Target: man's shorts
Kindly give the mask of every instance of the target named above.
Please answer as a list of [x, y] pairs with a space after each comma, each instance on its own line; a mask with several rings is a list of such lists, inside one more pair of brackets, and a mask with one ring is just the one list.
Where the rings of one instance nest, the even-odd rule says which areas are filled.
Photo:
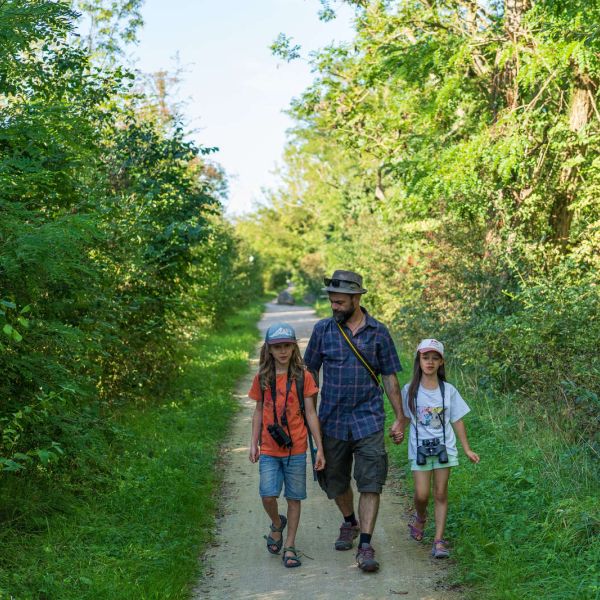
[[384, 434], [383, 430], [357, 440], [340, 440], [323, 434], [323, 443], [326, 466], [325, 470], [318, 473], [319, 484], [330, 499], [334, 499], [347, 491], [350, 485], [352, 466], [354, 460], [354, 470], [353, 475], [359, 492], [370, 492], [380, 494], [385, 483], [388, 470], [388, 459], [384, 443]]
[[426, 456], [426, 465], [419, 465], [416, 463], [416, 459], [411, 459], [411, 471], [429, 471], [437, 469], [447, 468], [457, 466], [459, 465], [458, 457], [453, 455], [448, 455], [448, 463], [440, 463], [438, 456]]
[[285, 488], [284, 495], [287, 499], [298, 500], [304, 500], [306, 497], [306, 453], [303, 453], [284, 457], [277, 457], [261, 454], [259, 460], [259, 471], [260, 477], [259, 492], [261, 497], [279, 497], [285, 482]]

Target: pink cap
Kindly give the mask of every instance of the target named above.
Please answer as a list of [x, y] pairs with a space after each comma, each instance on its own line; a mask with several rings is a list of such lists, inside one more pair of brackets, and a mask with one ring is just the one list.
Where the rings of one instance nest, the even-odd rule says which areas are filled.
[[434, 351], [438, 353], [443, 357], [444, 355], [444, 345], [436, 339], [422, 339], [417, 348], [417, 353], [424, 353], [430, 351]]

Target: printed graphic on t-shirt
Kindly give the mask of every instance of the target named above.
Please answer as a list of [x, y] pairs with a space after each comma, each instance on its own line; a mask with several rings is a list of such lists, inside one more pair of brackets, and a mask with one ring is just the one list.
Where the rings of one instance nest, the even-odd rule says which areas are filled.
[[443, 410], [442, 407], [417, 407], [418, 421], [420, 425], [433, 429], [442, 429], [442, 414]]

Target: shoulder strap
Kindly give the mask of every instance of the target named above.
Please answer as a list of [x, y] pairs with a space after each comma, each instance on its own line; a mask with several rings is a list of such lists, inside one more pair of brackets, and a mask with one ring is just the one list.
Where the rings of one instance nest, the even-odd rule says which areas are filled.
[[296, 380], [296, 387], [297, 395], [299, 402], [301, 413], [304, 418], [305, 414], [304, 393], [304, 371], [302, 368], [300, 375]]
[[381, 387], [379, 379], [373, 368], [368, 361], [362, 354], [358, 348], [354, 345], [343, 329], [340, 324], [336, 320], [336, 324], [344, 339], [359, 361], [367, 370], [375, 383], [377, 387]]

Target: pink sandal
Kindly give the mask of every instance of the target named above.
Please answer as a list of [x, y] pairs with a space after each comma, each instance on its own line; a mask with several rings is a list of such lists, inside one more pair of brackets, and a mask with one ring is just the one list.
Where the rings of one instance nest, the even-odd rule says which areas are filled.
[[[412, 515], [411, 520], [408, 524], [410, 535], [414, 540], [418, 541], [422, 541], [424, 535], [424, 531], [426, 522], [426, 517], [421, 519], [416, 512]], [[417, 524], [421, 525], [421, 529], [416, 527]]]

